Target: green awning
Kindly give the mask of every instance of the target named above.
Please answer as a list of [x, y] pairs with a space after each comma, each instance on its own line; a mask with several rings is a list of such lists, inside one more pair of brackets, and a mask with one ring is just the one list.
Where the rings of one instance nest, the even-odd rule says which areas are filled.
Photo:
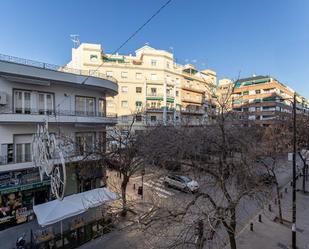
[[1, 189], [0, 190], [0, 195], [12, 193], [21, 191], [25, 191], [26, 190], [39, 188], [45, 186], [49, 186], [50, 184], [50, 180], [46, 180], [46, 181], [32, 183], [30, 184], [19, 185], [5, 188]]
[[159, 100], [163, 101], [163, 97], [154, 96], [150, 96], [145, 98], [148, 100]]

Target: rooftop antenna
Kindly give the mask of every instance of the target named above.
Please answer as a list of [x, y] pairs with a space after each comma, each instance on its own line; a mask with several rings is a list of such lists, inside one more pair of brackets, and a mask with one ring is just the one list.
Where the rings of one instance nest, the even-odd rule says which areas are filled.
[[70, 36], [71, 38], [72, 43], [73, 41], [74, 47], [75, 48], [76, 48], [80, 45], [80, 41], [79, 36], [78, 34], [71, 34]]

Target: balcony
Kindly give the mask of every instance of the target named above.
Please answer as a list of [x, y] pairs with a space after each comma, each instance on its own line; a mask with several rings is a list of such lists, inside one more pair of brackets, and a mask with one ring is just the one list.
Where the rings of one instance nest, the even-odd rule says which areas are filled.
[[117, 116], [114, 114], [105, 114], [105, 112], [84, 111], [58, 110], [57, 111], [49, 109], [47, 110], [42, 109], [24, 108], [15, 109], [7, 108], [0, 108], [0, 123], [39, 123], [43, 122], [47, 120], [52, 123], [73, 123], [96, 124], [115, 124], [117, 121]]
[[186, 114], [198, 114], [196, 115], [200, 114], [202, 115], [206, 113], [205, 110], [204, 110], [201, 108], [196, 108], [198, 109], [194, 108], [182, 108], [181, 111], [181, 113]]
[[[20, 155], [10, 158], [6, 156], [0, 156], [0, 172], [12, 171], [16, 170], [31, 169], [35, 167], [34, 163], [32, 160], [32, 154], [20, 154]], [[82, 152], [75, 147], [77, 146], [73, 146], [73, 149], [68, 151], [64, 151], [63, 155], [66, 163], [70, 163], [82, 161], [92, 161], [100, 159], [100, 155], [99, 150], [97, 154], [93, 149], [86, 152], [80, 153]], [[61, 164], [61, 162], [59, 158], [56, 158], [52, 159], [54, 165]]]
[[196, 103], [201, 104], [203, 103], [202, 98], [199, 97], [199, 98], [194, 97], [190, 96], [182, 96], [181, 100], [184, 102]]
[[204, 90], [200, 87], [195, 86], [193, 85], [183, 84], [182, 87], [182, 89], [189, 91], [191, 91], [199, 93], [203, 93], [206, 91]]
[[[148, 107], [146, 110], [146, 112], [156, 112], [160, 113], [164, 111], [164, 107]], [[169, 112], [173, 112], [176, 110], [173, 108], [166, 107], [166, 111]]]
[[1, 54], [0, 55], [0, 61], [10, 62], [23, 65], [35, 67], [43, 69], [46, 69], [54, 71], [59, 71], [83, 76], [87, 76], [96, 77], [115, 82], [117, 82], [118, 81], [114, 78], [105, 74], [101, 73], [96, 70], [81, 70], [77, 69], [69, 68], [65, 66], [61, 66], [47, 63], [40, 62], [32, 60], [20, 58], [12, 56]]

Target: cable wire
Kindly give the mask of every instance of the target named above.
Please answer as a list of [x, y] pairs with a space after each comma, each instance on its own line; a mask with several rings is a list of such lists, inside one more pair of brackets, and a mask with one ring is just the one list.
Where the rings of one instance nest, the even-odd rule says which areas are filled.
[[[168, 0], [149, 18], [134, 32], [111, 54], [115, 54], [122, 48], [133, 38], [148, 24], [152, 21], [151, 20], [155, 18], [166, 6], [172, 2], [172, 0]], [[81, 84], [85, 84], [85, 83], [89, 78], [90, 77], [101, 68], [104, 63], [104, 60], [96, 69], [92, 71], [92, 73], [87, 76]]]

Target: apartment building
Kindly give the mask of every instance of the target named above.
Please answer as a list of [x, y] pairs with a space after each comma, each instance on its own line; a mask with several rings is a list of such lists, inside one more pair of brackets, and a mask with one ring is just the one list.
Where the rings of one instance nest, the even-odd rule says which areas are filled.
[[118, 90], [117, 83], [106, 77], [102, 74], [94, 76], [84, 76], [85, 72], [38, 62], [8, 56], [0, 55], [0, 210], [1, 226], [15, 218], [17, 223], [22, 222], [32, 216], [32, 206], [45, 202], [50, 199], [50, 183], [49, 179], [40, 180], [38, 170], [32, 161], [32, 145], [33, 135], [37, 129], [37, 124], [41, 124], [47, 121], [50, 134], [54, 133], [59, 139], [63, 138], [63, 141], [72, 141], [68, 149], [65, 153], [66, 162], [67, 182], [66, 195], [100, 187], [105, 184], [105, 174], [95, 158], [85, 158], [83, 155], [93, 149], [100, 140], [103, 150], [104, 146], [106, 126], [115, 125], [117, 121], [116, 117], [106, 116], [106, 97], [116, 95]]
[[[259, 75], [247, 78], [240, 79], [235, 82], [224, 80], [219, 82], [217, 94], [221, 97], [229, 91], [228, 89], [232, 89], [232, 93], [230, 98], [229, 105], [231, 109], [239, 114], [239, 118], [245, 120], [253, 120], [257, 123], [263, 125], [268, 125], [279, 118], [279, 115], [284, 117], [284, 114], [292, 113], [292, 104], [295, 91], [289, 87], [272, 77]], [[297, 93], [296, 95], [297, 104], [296, 105], [298, 113], [308, 113], [308, 101]]]
[[91, 71], [95, 70], [108, 76], [116, 78], [119, 86], [119, 94], [114, 97], [107, 98], [107, 112], [117, 114], [118, 116], [118, 123], [122, 125], [132, 123], [132, 117], [135, 117], [135, 125], [141, 127], [148, 125], [162, 123], [167, 124], [171, 123], [188, 122], [197, 124], [203, 122], [207, 119], [207, 105], [211, 92], [215, 85], [216, 79], [216, 72], [209, 70], [199, 71], [192, 65], [182, 65], [176, 64], [172, 53], [162, 50], [158, 50], [146, 45], [135, 51], [135, 55], [131, 55], [109, 54], [104, 52], [100, 44], [91, 44], [83, 43], [77, 48], [72, 48], [72, 59], [66, 66], [77, 69]]

